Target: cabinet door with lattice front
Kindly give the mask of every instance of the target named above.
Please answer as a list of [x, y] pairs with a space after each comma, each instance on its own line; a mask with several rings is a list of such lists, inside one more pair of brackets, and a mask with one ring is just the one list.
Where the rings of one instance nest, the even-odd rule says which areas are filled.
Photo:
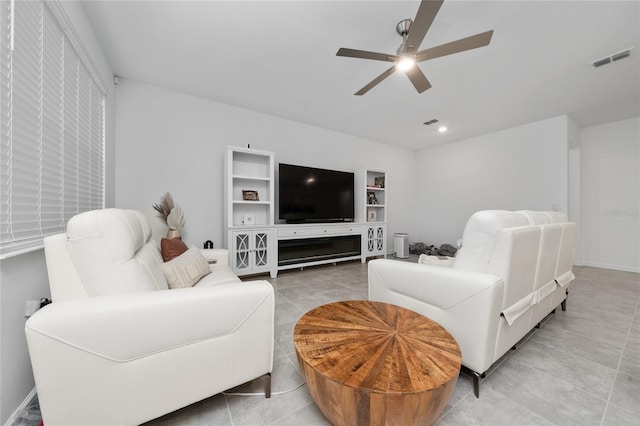
[[232, 268], [237, 274], [250, 273], [252, 268], [251, 263], [252, 258], [251, 251], [252, 236], [250, 232], [234, 232], [232, 242], [233, 246], [232, 251]]
[[253, 266], [254, 272], [269, 271], [269, 259], [270, 251], [269, 253], [270, 233], [267, 231], [255, 231], [252, 236], [253, 242], [253, 252], [252, 250]]
[[384, 225], [379, 225], [375, 226], [368, 226], [366, 229], [366, 256], [370, 256], [385, 255], [385, 244], [386, 234]]
[[271, 234], [269, 230], [249, 230], [245, 231], [236, 231], [232, 232], [232, 245], [231, 250], [232, 268], [236, 274], [241, 275], [264, 272], [269, 272], [271, 268], [271, 250], [270, 246], [271, 240]]

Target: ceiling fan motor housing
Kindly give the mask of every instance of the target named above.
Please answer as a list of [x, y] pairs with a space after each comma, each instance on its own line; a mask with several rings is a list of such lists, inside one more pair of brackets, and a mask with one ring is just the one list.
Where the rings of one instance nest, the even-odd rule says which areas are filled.
[[397, 55], [402, 56], [406, 49], [406, 44], [407, 36], [411, 27], [413, 20], [409, 19], [405, 19], [401, 21], [396, 25], [396, 30], [399, 35], [403, 37], [403, 42], [396, 51]]
[[405, 19], [397, 23], [396, 29], [397, 33], [401, 36], [405, 37], [408, 34], [413, 21], [412, 19]]

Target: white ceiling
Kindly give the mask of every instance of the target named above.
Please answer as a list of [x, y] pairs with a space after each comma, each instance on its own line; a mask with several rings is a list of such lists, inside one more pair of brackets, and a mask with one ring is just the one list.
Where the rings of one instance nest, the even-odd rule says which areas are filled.
[[[640, 116], [640, 1], [466, 1], [446, 0], [421, 46], [421, 50], [491, 29], [495, 30], [490, 46], [425, 62], [419, 65], [434, 87], [419, 95], [406, 77], [398, 71], [362, 97], [352, 94], [389, 67], [389, 63], [334, 56], [340, 46], [394, 54], [402, 39], [395, 31], [397, 21], [415, 16], [419, 1], [88, 1], [83, 4], [116, 75], [126, 78], [380, 142], [417, 150], [436, 144], [454, 141], [567, 113], [583, 127]], [[597, 69], [589, 63], [633, 46], [631, 57]], [[435, 117], [450, 130], [440, 135], [436, 127], [421, 124]]]

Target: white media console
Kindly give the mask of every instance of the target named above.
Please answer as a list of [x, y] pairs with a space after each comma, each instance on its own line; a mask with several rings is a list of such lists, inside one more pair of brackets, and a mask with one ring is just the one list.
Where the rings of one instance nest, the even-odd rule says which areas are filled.
[[269, 272], [272, 278], [276, 277], [278, 271], [350, 260], [361, 260], [363, 264], [368, 257], [386, 255], [385, 248], [386, 225], [381, 223], [376, 224], [362, 223], [334, 223], [322, 224], [282, 225], [234, 228], [229, 230], [230, 253], [232, 268], [240, 275], [244, 275]]
[[238, 276], [262, 273], [269, 273], [273, 279], [277, 276], [278, 271], [350, 260], [361, 260], [364, 264], [369, 256], [386, 256], [387, 225], [385, 212], [387, 197], [385, 185], [386, 172], [365, 171], [360, 175], [355, 190], [356, 199], [363, 200], [356, 204], [357, 222], [289, 224], [276, 224], [274, 218], [275, 161], [273, 153], [246, 148], [229, 147], [225, 164], [225, 221], [227, 230], [226, 245], [230, 253], [230, 264]]

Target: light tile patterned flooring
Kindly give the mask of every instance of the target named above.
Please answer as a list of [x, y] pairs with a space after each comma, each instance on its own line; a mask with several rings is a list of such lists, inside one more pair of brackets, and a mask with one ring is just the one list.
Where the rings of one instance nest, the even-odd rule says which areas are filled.
[[[481, 383], [479, 400], [473, 395], [471, 378], [460, 374], [454, 394], [436, 424], [443, 425], [640, 425], [640, 274], [588, 267], [575, 267], [576, 280], [572, 283], [566, 312], [558, 310], [519, 344], [517, 350], [511, 351], [493, 367]], [[303, 383], [296, 360], [292, 339], [294, 325], [300, 316], [313, 307], [338, 300], [367, 298], [367, 266], [356, 261], [280, 273], [276, 279], [260, 276], [251, 279], [269, 279], [276, 291], [275, 337], [276, 345], [272, 387], [274, 393], [293, 389]], [[146, 425], [325, 425], [329, 424], [314, 404], [305, 385], [293, 391], [267, 399], [261, 396], [232, 396], [220, 394], [150, 422]], [[260, 379], [232, 390], [236, 392], [261, 392], [262, 384]]]

